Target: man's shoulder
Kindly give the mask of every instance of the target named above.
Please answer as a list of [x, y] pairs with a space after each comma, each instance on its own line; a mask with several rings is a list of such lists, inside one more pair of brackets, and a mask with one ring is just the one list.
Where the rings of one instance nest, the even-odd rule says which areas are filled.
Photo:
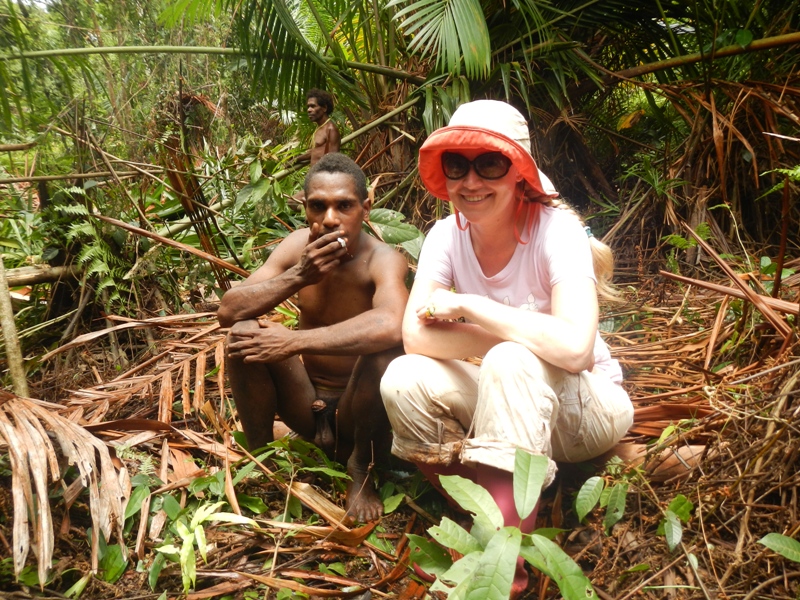
[[407, 268], [407, 258], [394, 247], [365, 233], [361, 233], [368, 244], [368, 263], [371, 268], [383, 269], [388, 268]]

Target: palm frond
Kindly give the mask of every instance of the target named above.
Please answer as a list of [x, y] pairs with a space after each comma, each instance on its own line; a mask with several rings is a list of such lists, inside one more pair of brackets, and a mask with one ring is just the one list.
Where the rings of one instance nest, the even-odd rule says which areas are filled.
[[[440, 69], [456, 74], [461, 72], [462, 65], [468, 77], [473, 78], [485, 77], [489, 72], [491, 43], [485, 16], [479, 0], [417, 0], [409, 3], [395, 15], [395, 19], [401, 21], [401, 28], [410, 36], [414, 36], [408, 51], [420, 51], [423, 56], [435, 56]], [[405, 0], [394, 0], [388, 5], [391, 7], [403, 4]]]

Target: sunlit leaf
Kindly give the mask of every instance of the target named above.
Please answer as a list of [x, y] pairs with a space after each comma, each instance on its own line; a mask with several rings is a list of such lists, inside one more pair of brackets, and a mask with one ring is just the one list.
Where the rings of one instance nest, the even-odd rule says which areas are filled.
[[587, 514], [592, 511], [599, 501], [602, 493], [605, 487], [605, 482], [603, 478], [599, 476], [594, 476], [589, 479], [583, 484], [576, 497], [576, 509], [578, 520], [582, 521]]
[[548, 456], [532, 454], [518, 448], [515, 454], [515, 463], [513, 480], [515, 505], [520, 519], [524, 520], [531, 514], [538, 502], [547, 474], [549, 462]]
[[763, 545], [791, 561], [800, 563], [800, 542], [787, 536], [773, 532], [766, 535], [757, 542]]

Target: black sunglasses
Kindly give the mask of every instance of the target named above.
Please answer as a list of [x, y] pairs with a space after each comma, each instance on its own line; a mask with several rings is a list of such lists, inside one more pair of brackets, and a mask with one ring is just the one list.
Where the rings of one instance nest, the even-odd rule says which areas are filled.
[[445, 177], [452, 180], [459, 180], [468, 174], [470, 167], [474, 169], [477, 175], [484, 179], [492, 180], [504, 177], [508, 172], [512, 163], [508, 157], [499, 152], [490, 152], [479, 155], [472, 162], [460, 154], [445, 151], [441, 156], [442, 167]]

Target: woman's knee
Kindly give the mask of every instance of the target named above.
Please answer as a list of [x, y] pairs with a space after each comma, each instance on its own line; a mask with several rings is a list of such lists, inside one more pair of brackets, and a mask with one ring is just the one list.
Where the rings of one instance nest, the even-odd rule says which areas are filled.
[[550, 375], [549, 370], [554, 368], [523, 345], [516, 342], [505, 341], [496, 345], [487, 352], [482, 361], [482, 371], [497, 372], [503, 376], [507, 376], [511, 373], [520, 373], [525, 372], [527, 376], [531, 376], [541, 379], [547, 379]]
[[416, 376], [422, 373], [422, 366], [428, 358], [420, 355], [403, 355], [391, 361], [382, 376], [380, 386], [381, 395], [388, 411], [390, 407], [394, 407], [404, 403], [408, 392], [418, 385]]

